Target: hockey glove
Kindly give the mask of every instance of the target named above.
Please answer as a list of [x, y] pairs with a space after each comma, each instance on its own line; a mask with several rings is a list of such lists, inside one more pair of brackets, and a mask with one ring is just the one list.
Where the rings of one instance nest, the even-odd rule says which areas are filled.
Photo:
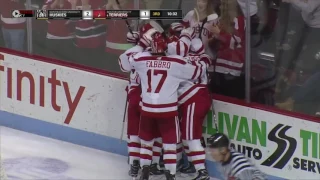
[[128, 32], [127, 35], [127, 42], [134, 44], [137, 44], [140, 38], [139, 32], [133, 31], [133, 33]]
[[186, 28], [185, 27], [182, 23], [172, 23], [170, 26], [169, 30], [169, 34], [172, 35], [179, 36], [182, 30]]
[[174, 22], [176, 23], [172, 23], [170, 26], [170, 30], [176, 32], [181, 32], [184, 28], [185, 30], [185, 26], [181, 23]]

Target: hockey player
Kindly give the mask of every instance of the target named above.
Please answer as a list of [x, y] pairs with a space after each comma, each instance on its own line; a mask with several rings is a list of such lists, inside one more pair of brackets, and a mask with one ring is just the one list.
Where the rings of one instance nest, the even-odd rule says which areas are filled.
[[[135, 179], [138, 175], [138, 172], [140, 168], [139, 162], [140, 160], [140, 146], [141, 148], [140, 139], [138, 136], [140, 121], [140, 109], [139, 104], [141, 100], [141, 93], [140, 78], [138, 73], [133, 69], [130, 72], [129, 84], [126, 89], [127, 91], [127, 99], [128, 103], [127, 107], [127, 118], [128, 122], [127, 125], [128, 147], [129, 164], [130, 166], [129, 175]], [[134, 44], [136, 44], [136, 39], [139, 39], [139, 32], [133, 32], [133, 34], [129, 33], [127, 35], [127, 42]], [[126, 71], [122, 67], [119, 58], [119, 63], [121, 71]]]
[[140, 80], [138, 73], [133, 69], [130, 74], [130, 78], [128, 88], [127, 86], [128, 94], [128, 102], [127, 113], [128, 119], [127, 130], [128, 140], [129, 138], [128, 146], [129, 160], [130, 168], [129, 175], [132, 177], [136, 177], [138, 176], [138, 172], [140, 168], [139, 162], [140, 160], [140, 139], [138, 136], [140, 120], [140, 111], [139, 104], [141, 99], [140, 97], [141, 93]]
[[[174, 180], [176, 171], [176, 161], [177, 157], [176, 153], [177, 145], [180, 135], [177, 108], [178, 110], [178, 96], [177, 91], [180, 82], [190, 79], [197, 79], [199, 75], [198, 70], [197, 72], [198, 67], [188, 63], [180, 56], [175, 55], [171, 56], [166, 56], [165, 53], [167, 50], [167, 43], [162, 34], [154, 29], [148, 31], [141, 37], [138, 45], [128, 50], [120, 56], [120, 61], [124, 70], [128, 71], [135, 69], [140, 76], [142, 89], [141, 118], [139, 136], [141, 140], [140, 160], [140, 164], [143, 168], [142, 171], [141, 180], [149, 179], [149, 172], [152, 156], [152, 146], [157, 135], [157, 133], [160, 133], [163, 140], [165, 171], [167, 180]], [[194, 30], [190, 28], [181, 32], [191, 44], [191, 40], [194, 36]], [[146, 41], [151, 48], [153, 53], [142, 51], [144, 50], [140, 44], [145, 44]], [[137, 52], [128, 56], [128, 53], [133, 51]], [[135, 50], [140, 48], [140, 52]]]
[[212, 157], [215, 161], [220, 162], [220, 167], [221, 173], [224, 177], [224, 179], [233, 180], [266, 180], [265, 175], [254, 166], [243, 154], [230, 149], [229, 146], [229, 140], [227, 136], [221, 133], [217, 133], [210, 137], [207, 142]]
[[[190, 51], [187, 57], [189, 61], [200, 64], [199, 67], [200, 75], [198, 79], [194, 81], [186, 81], [180, 84], [178, 92], [179, 98], [179, 108], [181, 117], [181, 128], [182, 140], [189, 162], [191, 162], [195, 169], [198, 173], [194, 180], [209, 180], [209, 176], [207, 171], [205, 167], [205, 152], [204, 148], [201, 143], [202, 133], [202, 126], [205, 118], [210, 109], [212, 101], [207, 85], [208, 81], [207, 76], [207, 69], [211, 64], [211, 60], [210, 56], [204, 53], [204, 46], [202, 42], [198, 37], [192, 40]], [[190, 173], [191, 168], [186, 168], [181, 169], [181, 173]]]
[[[138, 173], [140, 168], [140, 146], [141, 148], [140, 139], [138, 136], [140, 121], [140, 107], [139, 105], [141, 101], [141, 93], [140, 78], [138, 74], [133, 68], [130, 73], [130, 77], [128, 87], [127, 85], [128, 106], [127, 108], [128, 116], [127, 133], [129, 141], [128, 143], [129, 161], [130, 166], [129, 175], [134, 178], [138, 177]], [[162, 175], [163, 173], [158, 166], [160, 158], [160, 154], [162, 149], [162, 138], [156, 138], [154, 143], [153, 148], [152, 164], [150, 168], [150, 175]], [[127, 33], [127, 42], [131, 43], [136, 46], [140, 38], [140, 33], [142, 34], [148, 30], [154, 28], [149, 24], [145, 24], [140, 30], [140, 32]], [[121, 66], [121, 63], [119, 63], [122, 70], [125, 71]]]
[[209, 177], [206, 169], [205, 168], [205, 153], [204, 148], [201, 144], [202, 132], [202, 125], [206, 115], [210, 109], [212, 101], [210, 94], [207, 88], [207, 69], [211, 64], [211, 60], [210, 56], [204, 53], [204, 46], [202, 42], [199, 38], [194, 38], [191, 43], [191, 46], [185, 43], [180, 41], [176, 41], [169, 44], [171, 53], [175, 54], [175, 53], [183, 56], [191, 62], [199, 64], [200, 77], [196, 80], [182, 82], [179, 87], [178, 93], [179, 97], [179, 109], [181, 121], [181, 128], [182, 140], [185, 152], [188, 158], [189, 163], [187, 167], [180, 169], [180, 173], [186, 173], [188, 174], [198, 172], [198, 175], [193, 179], [197, 180], [202, 179], [206, 180], [210, 178]]

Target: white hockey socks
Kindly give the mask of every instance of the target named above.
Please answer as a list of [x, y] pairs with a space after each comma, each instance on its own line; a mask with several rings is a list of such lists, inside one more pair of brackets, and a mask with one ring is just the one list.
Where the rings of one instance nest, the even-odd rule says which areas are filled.
[[151, 165], [153, 152], [152, 150], [154, 142], [154, 140], [150, 141], [145, 141], [141, 139], [140, 157], [140, 166], [142, 167], [146, 165], [150, 166]]
[[163, 145], [164, 153], [163, 157], [166, 170], [169, 170], [171, 174], [176, 174], [177, 164], [177, 151], [176, 153], [177, 148], [177, 144], [166, 144], [164, 143]]
[[200, 138], [196, 140], [186, 140], [186, 141], [188, 145], [189, 151], [188, 156], [195, 167], [195, 168], [197, 171], [203, 169], [205, 169], [205, 151], [201, 144]]
[[130, 135], [128, 145], [129, 160], [129, 164], [132, 165], [134, 160], [139, 160], [140, 158], [140, 149], [141, 145], [140, 142], [140, 138], [137, 136]]
[[159, 165], [160, 158], [162, 150], [162, 138], [157, 138], [154, 140], [153, 149], [152, 147], [153, 153], [152, 160], [152, 164], [157, 164]]
[[187, 156], [188, 162], [192, 162], [191, 157], [190, 159], [189, 153], [190, 153], [188, 144], [187, 140], [182, 140], [183, 144], [183, 148], [185, 153]]

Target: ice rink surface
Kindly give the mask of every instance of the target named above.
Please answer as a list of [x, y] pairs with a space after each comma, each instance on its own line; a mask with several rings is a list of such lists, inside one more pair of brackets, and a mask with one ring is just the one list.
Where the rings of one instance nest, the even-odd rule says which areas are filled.
[[[72, 180], [88, 179], [95, 180], [130, 180], [128, 173], [129, 166], [127, 163], [127, 158], [123, 156], [85, 147], [61, 141], [40, 136], [12, 129], [4, 127], [0, 127], [0, 151], [8, 179], [20, 180], [25, 179]], [[151, 179], [166, 179], [163, 177], [154, 177]], [[190, 178], [179, 178], [178, 179], [188, 179]]]

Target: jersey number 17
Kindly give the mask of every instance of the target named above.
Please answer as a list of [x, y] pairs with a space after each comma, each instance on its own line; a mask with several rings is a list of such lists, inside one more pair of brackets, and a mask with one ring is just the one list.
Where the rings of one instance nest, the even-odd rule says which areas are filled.
[[[147, 71], [148, 87], [147, 92], [150, 93], [153, 91], [155, 92], [153, 93], [158, 93], [160, 92], [163, 85], [167, 77], [167, 71], [165, 70], [159, 70], [153, 69], [155, 70], [150, 69]], [[152, 80], [154, 76], [161, 76], [160, 80], [159, 81], [155, 90], [152, 89]]]

